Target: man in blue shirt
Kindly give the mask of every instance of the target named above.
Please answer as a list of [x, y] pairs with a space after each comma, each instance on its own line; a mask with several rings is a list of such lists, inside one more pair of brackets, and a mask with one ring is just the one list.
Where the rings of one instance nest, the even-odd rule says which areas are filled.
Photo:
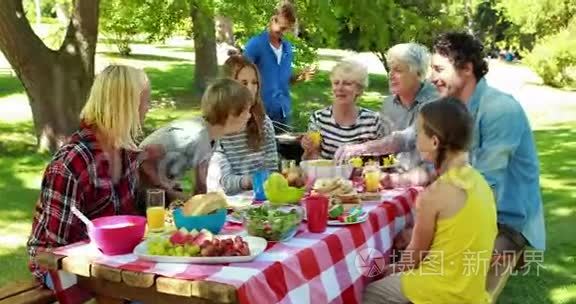
[[287, 124], [291, 111], [290, 85], [292, 81], [292, 69], [293, 53], [292, 46], [287, 40], [283, 39], [283, 34], [292, 29], [296, 20], [294, 7], [289, 3], [284, 3], [277, 8], [274, 14], [271, 18], [268, 29], [260, 34], [253, 37], [247, 42], [244, 52], [244, 55], [254, 62], [258, 68], [261, 76], [261, 92], [267, 115], [276, 123]]
[[453, 96], [463, 101], [474, 119], [474, 132], [470, 156], [472, 165], [482, 173], [494, 191], [497, 204], [499, 231], [495, 246], [496, 251], [517, 250], [528, 245], [540, 250], [545, 250], [545, 230], [542, 201], [539, 180], [539, 163], [533, 135], [528, 119], [522, 107], [514, 97], [489, 86], [484, 77], [488, 70], [488, 66], [485, 60], [482, 44], [468, 33], [446, 33], [438, 37], [434, 45], [434, 53], [432, 57], [432, 72], [431, 79], [442, 96]]

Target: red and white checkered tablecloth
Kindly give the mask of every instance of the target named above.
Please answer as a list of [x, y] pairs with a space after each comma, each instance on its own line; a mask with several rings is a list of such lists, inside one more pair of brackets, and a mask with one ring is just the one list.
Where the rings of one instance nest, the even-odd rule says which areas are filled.
[[[158, 263], [138, 259], [135, 255], [104, 256], [93, 246], [85, 242], [55, 249], [54, 253], [65, 256], [81, 255], [90, 257], [93, 264], [100, 264], [125, 270], [156, 274], [161, 276], [189, 280], [203, 280], [228, 284], [237, 287], [238, 303], [292, 303], [296, 304], [313, 303], [360, 303], [363, 290], [371, 278], [363, 274], [365, 266], [359, 258], [359, 252], [375, 249], [382, 253], [385, 258], [389, 255], [395, 235], [412, 220], [412, 207], [419, 190], [414, 188], [384, 192], [382, 203], [366, 203], [365, 208], [369, 214], [368, 220], [362, 224], [346, 226], [330, 227], [323, 233], [317, 234], [308, 232], [304, 223], [295, 237], [287, 242], [269, 244], [268, 248], [251, 263], [232, 263], [224, 265], [209, 265]], [[60, 270], [51, 274], [55, 287], [59, 303], [78, 303], [88, 296], [79, 289], [75, 275]], [[231, 232], [239, 226], [228, 225], [223, 233]]]

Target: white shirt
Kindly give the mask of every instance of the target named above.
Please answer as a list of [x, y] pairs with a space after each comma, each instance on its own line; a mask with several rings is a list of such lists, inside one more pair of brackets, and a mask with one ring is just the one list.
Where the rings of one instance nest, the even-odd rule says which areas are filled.
[[279, 65], [281, 60], [282, 54], [282, 44], [277, 48], [271, 43], [270, 42], [270, 46], [274, 52], [277, 58], [277, 62]]

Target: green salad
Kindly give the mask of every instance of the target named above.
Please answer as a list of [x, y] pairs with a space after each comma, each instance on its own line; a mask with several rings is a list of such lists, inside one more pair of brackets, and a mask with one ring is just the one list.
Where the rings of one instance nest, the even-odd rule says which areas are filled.
[[302, 219], [301, 213], [295, 208], [281, 209], [264, 205], [248, 209], [244, 214], [244, 225], [247, 231], [251, 235], [261, 237], [269, 241], [280, 241], [289, 239], [295, 234]]

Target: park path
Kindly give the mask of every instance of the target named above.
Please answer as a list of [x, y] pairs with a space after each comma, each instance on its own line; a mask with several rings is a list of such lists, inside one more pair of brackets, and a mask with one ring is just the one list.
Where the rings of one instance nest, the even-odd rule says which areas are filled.
[[[487, 76], [488, 82], [492, 85], [515, 96], [529, 114], [533, 124], [539, 125], [548, 125], [576, 120], [576, 92], [565, 91], [541, 85], [541, 81], [538, 76], [526, 67], [520, 64], [509, 64], [494, 60], [490, 60], [490, 71]], [[184, 61], [195, 62], [195, 57], [191, 49], [191, 41], [177, 38], [172, 40], [165, 46], [159, 46], [136, 44], [132, 46], [134, 55], [151, 55], [150, 60], [134, 60], [121, 58], [117, 59], [98, 55], [96, 59], [96, 71], [113, 62], [129, 64], [139, 67], [166, 68], [166, 62], [153, 59], [164, 57]], [[376, 56], [372, 53], [358, 53], [343, 50], [319, 49], [319, 69], [329, 71], [338, 60], [344, 58], [353, 59], [361, 62], [368, 67], [370, 73], [377, 74], [385, 74], [385, 70]], [[19, 121], [31, 119], [31, 113], [25, 97], [21, 94], [9, 99], [0, 100], [0, 121], [10, 121], [17, 117]], [[218, 48], [218, 61], [221, 65], [227, 57], [226, 48]], [[98, 44], [98, 52], [115, 52], [114, 47]], [[10, 67], [0, 53], [0, 69]]]

